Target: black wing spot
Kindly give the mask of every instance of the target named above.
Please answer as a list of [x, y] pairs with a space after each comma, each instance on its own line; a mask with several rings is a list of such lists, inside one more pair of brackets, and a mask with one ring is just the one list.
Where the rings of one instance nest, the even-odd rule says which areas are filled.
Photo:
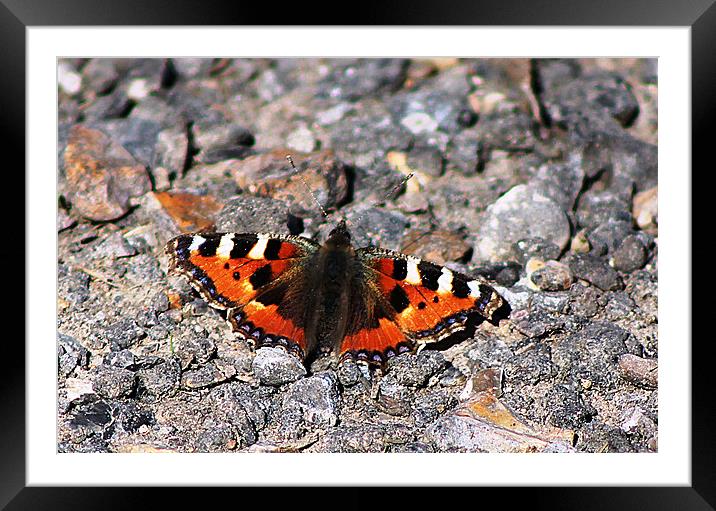
[[230, 265], [227, 261], [224, 265], [224, 269], [228, 270], [229, 268], [230, 270]]
[[219, 236], [214, 238], [208, 238], [199, 246], [198, 251], [201, 256], [208, 257], [212, 257], [216, 255], [216, 251], [220, 242]]
[[418, 309], [422, 310], [426, 308], [427, 306], [427, 304], [426, 303], [421, 301], [418, 305]]
[[278, 239], [268, 239], [266, 247], [264, 251], [263, 257], [268, 260], [275, 260], [279, 259], [279, 255], [278, 255], [282, 245], [282, 242]]
[[453, 278], [452, 283], [452, 292], [455, 297], [460, 298], [467, 298], [470, 294], [470, 289], [466, 281], [462, 279], [458, 278]]
[[408, 297], [404, 290], [398, 285], [396, 285], [391, 292], [389, 299], [390, 303], [395, 310], [399, 313], [403, 312], [410, 304]]
[[418, 265], [422, 285], [435, 292], [439, 287], [438, 279], [440, 278], [442, 271], [438, 266], [422, 261]]
[[234, 244], [230, 253], [230, 258], [234, 259], [239, 258], [245, 258], [246, 256], [256, 244], [259, 239], [255, 236], [249, 238], [241, 238], [233, 237], [233, 244]]
[[393, 262], [393, 268], [392, 277], [397, 280], [404, 280], [407, 276], [407, 261], [404, 259], [394, 259]]
[[435, 303], [439, 303], [439, 301], [440, 301], [438, 296], [434, 296], [432, 300], [434, 304]]
[[236, 271], [233, 273], [233, 277], [235, 280], [239, 280], [241, 279], [241, 275], [240, 272]]
[[266, 264], [254, 272], [249, 279], [249, 283], [250, 282], [254, 290], [256, 290], [262, 287], [270, 282], [272, 277], [271, 264]]

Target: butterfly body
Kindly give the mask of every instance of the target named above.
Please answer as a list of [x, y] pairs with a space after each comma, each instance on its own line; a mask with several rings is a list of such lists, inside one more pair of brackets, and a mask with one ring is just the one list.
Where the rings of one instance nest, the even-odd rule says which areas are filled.
[[396, 252], [373, 247], [355, 249], [345, 222], [341, 221], [322, 245], [302, 237], [262, 233], [214, 233], [182, 235], [170, 240], [167, 246], [171, 270], [187, 276], [190, 282], [212, 306], [227, 310], [227, 316], [236, 331], [256, 346], [282, 346], [303, 360], [326, 355], [339, 359], [351, 357], [375, 364], [384, 364], [389, 358], [431, 342], [436, 342], [466, 328], [468, 318], [475, 315], [490, 320], [506, 304], [497, 292], [481, 279], [474, 279], [440, 266]]

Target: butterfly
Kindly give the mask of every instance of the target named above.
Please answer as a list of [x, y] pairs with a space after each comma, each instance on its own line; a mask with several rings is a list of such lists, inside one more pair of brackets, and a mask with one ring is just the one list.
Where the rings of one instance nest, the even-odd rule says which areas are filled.
[[354, 248], [345, 220], [341, 220], [322, 245], [304, 237], [266, 233], [202, 233], [181, 235], [170, 240], [166, 246], [170, 271], [186, 276], [191, 284], [211, 306], [224, 310], [234, 330], [256, 347], [279, 346], [294, 354], [306, 363], [316, 357], [329, 356], [341, 362], [348, 358], [382, 366], [393, 357], [442, 340], [466, 328], [472, 316], [495, 322], [509, 305], [483, 278], [473, 278], [412, 256], [376, 247]]

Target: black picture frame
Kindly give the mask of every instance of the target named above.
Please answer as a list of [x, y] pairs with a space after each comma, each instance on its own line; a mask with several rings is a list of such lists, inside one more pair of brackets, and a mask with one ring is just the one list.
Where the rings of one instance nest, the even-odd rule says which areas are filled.
[[[396, 3], [362, 3], [347, 16], [319, 21], [318, 12], [337, 12], [330, 5], [318, 6], [299, 2], [278, 8], [272, 4], [181, 0], [171, 2], [136, 0], [109, 3], [92, 0], [0, 0], [0, 113], [1, 138], [5, 156], [17, 156], [16, 169], [25, 168], [24, 151], [7, 149], [25, 147], [26, 29], [33, 26], [188, 25], [306, 24], [397, 25], [448, 25], [647, 26], [679, 26], [691, 28], [692, 128], [693, 167], [705, 160], [712, 144], [709, 128], [716, 116], [716, 65], [716, 7], [713, 0], [613, 0], [594, 2], [589, 0], [525, 1], [516, 0], [466, 1], [451, 3], [408, 2]], [[516, 489], [484, 488], [472, 492], [473, 506], [485, 502], [490, 494], [526, 508], [575, 509], [716, 509], [716, 444], [713, 440], [714, 422], [709, 346], [707, 337], [692, 343], [692, 483], [691, 487], [532, 488]], [[133, 488], [96, 488], [27, 487], [25, 453], [25, 349], [16, 336], [8, 336], [3, 348], [4, 365], [0, 395], [0, 509], [138, 509], [146, 506], [149, 490]], [[12, 243], [0, 245], [0, 257], [6, 278], [6, 293], [12, 301], [8, 307], [28, 306], [24, 294], [26, 265], [20, 256], [29, 232], [13, 226]], [[339, 500], [326, 500], [342, 507], [370, 505], [374, 500], [366, 489], [343, 489]], [[22, 201], [26, 192], [23, 172], [14, 171], [15, 186], [4, 189]], [[390, 492], [405, 507], [424, 494], [415, 490]], [[175, 488], [168, 493], [187, 504], [199, 493]], [[305, 504], [319, 499], [295, 488], [286, 493]], [[692, 318], [701, 307], [693, 297], [682, 297], [692, 302]], [[259, 495], [253, 491], [250, 497], [243, 493], [245, 503]], [[684, 278], [691, 279], [691, 268], [684, 268]], [[11, 211], [24, 211], [24, 204], [17, 204]], [[24, 264], [23, 273], [17, 271], [17, 264]], [[440, 489], [445, 496], [454, 490]]]

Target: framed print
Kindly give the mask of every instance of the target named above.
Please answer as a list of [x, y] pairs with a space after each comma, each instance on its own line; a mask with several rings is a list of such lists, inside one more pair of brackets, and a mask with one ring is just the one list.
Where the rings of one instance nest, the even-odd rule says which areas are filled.
[[[319, 26], [252, 27], [222, 9], [179, 4], [169, 17], [157, 4], [109, 15], [79, 1], [61, 11], [10, 3], [2, 7], [8, 78], [2, 95], [7, 141], [25, 138], [27, 220], [23, 250], [27, 292], [25, 369], [8, 377], [3, 500], [17, 510], [69, 486], [99, 501], [107, 498], [97, 486], [372, 485], [546, 486], [564, 505], [630, 507], [636, 499], [665, 510], [672, 503], [705, 510], [714, 502], [714, 472], [704, 347], [691, 340], [691, 139], [695, 156], [706, 146], [701, 127], [710, 120], [714, 8], [708, 2], [690, 9], [633, 4], [566, 17], [547, 7], [532, 20], [526, 11], [485, 7], [478, 19], [421, 6], [399, 27], [388, 10], [378, 26]], [[428, 11], [445, 25], [425, 26]], [[138, 495], [135, 487], [110, 491]], [[5, 265], [18, 264], [13, 249]]]

